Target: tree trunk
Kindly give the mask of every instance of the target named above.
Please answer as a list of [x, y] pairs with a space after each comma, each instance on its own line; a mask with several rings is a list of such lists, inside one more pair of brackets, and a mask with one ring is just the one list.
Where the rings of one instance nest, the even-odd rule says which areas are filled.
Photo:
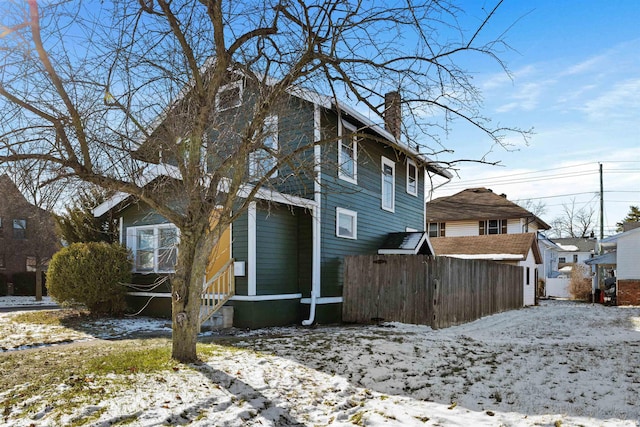
[[197, 360], [196, 346], [199, 327], [199, 314], [201, 301], [202, 275], [196, 273], [199, 269], [197, 265], [197, 239], [190, 233], [182, 233], [179, 246], [176, 273], [172, 280], [172, 358], [183, 363], [193, 362]]
[[35, 300], [38, 301], [42, 301], [43, 292], [42, 275], [42, 270], [41, 263], [37, 259], [36, 266], [35, 289]]

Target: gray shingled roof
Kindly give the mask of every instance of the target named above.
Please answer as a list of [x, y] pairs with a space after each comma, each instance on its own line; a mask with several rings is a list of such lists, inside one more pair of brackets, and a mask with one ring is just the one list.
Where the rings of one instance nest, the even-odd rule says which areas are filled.
[[516, 204], [508, 200], [505, 195], [494, 194], [492, 190], [485, 188], [470, 188], [450, 196], [441, 197], [428, 202], [426, 206], [427, 222], [439, 222], [473, 220], [531, 218], [536, 221], [541, 229], [550, 229], [551, 227], [542, 220], [527, 210]]
[[587, 252], [594, 251], [596, 244], [596, 239], [586, 238], [553, 238], [552, 241], [557, 244], [565, 246], [572, 245], [577, 247], [579, 252]]

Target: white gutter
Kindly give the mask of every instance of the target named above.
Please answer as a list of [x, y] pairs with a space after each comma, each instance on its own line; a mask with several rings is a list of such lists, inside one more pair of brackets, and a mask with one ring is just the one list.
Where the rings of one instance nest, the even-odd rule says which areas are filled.
[[[321, 291], [321, 273], [320, 269], [321, 253], [321, 160], [322, 153], [320, 144], [314, 145], [314, 199], [315, 205], [312, 209], [312, 234], [313, 238], [312, 255], [312, 278], [311, 301], [309, 318], [302, 321], [302, 325], [309, 326], [313, 324], [315, 320], [316, 306], [316, 299], [320, 297]], [[316, 103], [314, 106], [314, 142], [319, 142], [321, 139], [321, 113], [320, 106]]]

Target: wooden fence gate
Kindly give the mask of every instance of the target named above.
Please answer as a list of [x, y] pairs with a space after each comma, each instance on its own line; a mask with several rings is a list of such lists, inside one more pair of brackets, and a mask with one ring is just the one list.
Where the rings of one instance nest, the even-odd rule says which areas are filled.
[[522, 267], [481, 260], [468, 260], [444, 257], [431, 257], [419, 255], [360, 255], [346, 257], [344, 263], [343, 311], [342, 316], [344, 322], [367, 323], [379, 321], [395, 321], [406, 323], [429, 325], [434, 328], [442, 328], [475, 320], [481, 317], [523, 307], [523, 287], [524, 273]]

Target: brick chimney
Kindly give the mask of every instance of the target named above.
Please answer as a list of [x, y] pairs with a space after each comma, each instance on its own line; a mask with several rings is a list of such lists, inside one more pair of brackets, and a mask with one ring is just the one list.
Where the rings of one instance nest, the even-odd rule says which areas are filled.
[[401, 120], [402, 116], [401, 101], [401, 97], [399, 91], [393, 91], [385, 94], [385, 106], [384, 115], [385, 129], [391, 133], [396, 139], [400, 139], [401, 133]]

